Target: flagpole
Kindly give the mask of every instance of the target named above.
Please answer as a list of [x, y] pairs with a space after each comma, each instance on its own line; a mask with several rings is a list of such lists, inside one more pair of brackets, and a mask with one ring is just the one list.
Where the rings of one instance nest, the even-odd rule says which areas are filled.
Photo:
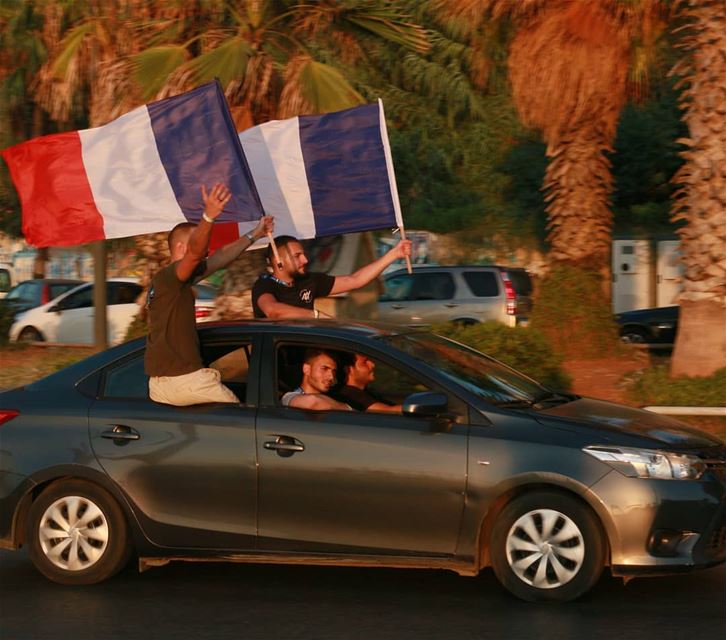
[[[408, 274], [412, 274], [412, 266], [410, 256], [405, 256], [406, 267]], [[405, 230], [403, 225], [398, 227], [401, 239], [402, 240], [407, 240]]]
[[272, 233], [268, 231], [267, 235], [273, 254], [275, 263], [279, 269], [283, 267]]

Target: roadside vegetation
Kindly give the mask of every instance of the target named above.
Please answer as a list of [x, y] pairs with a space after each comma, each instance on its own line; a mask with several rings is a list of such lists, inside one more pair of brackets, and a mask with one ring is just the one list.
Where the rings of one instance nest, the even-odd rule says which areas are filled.
[[684, 406], [726, 407], [726, 368], [719, 369], [709, 377], [697, 377], [681, 376], [674, 378], [669, 377], [669, 368], [665, 364], [644, 370], [628, 382], [628, 393], [630, 397], [645, 405]]

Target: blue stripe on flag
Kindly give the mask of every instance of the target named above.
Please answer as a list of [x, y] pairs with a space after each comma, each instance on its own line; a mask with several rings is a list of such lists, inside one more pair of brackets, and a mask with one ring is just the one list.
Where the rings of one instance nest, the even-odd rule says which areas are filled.
[[218, 182], [227, 184], [233, 196], [218, 219], [220, 221], [248, 221], [257, 219], [264, 214], [246, 159], [219, 83], [214, 81], [180, 95], [146, 105], [147, 106], [160, 157], [181, 210], [188, 219], [195, 222], [201, 218], [204, 208], [199, 185], [204, 184], [208, 189]]
[[379, 105], [371, 104], [320, 116], [299, 116], [300, 140], [315, 220], [316, 236], [322, 236], [397, 226], [380, 128]]

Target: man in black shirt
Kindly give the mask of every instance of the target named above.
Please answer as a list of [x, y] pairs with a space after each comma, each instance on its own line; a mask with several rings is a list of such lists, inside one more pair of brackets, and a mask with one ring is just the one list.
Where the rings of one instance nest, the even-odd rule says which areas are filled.
[[268, 257], [271, 267], [271, 272], [260, 275], [252, 290], [252, 302], [255, 317], [280, 319], [304, 317], [318, 317], [318, 312], [314, 307], [315, 299], [356, 289], [364, 286], [380, 275], [387, 266], [397, 260], [411, 255], [411, 241], [403, 240], [379, 259], [346, 276], [332, 276], [322, 273], [308, 272], [306, 268], [308, 261], [301, 244], [296, 238], [289, 236], [278, 236], [275, 240], [281, 262], [277, 265], [268, 248]]
[[345, 384], [335, 392], [336, 399], [349, 405], [359, 411], [379, 411], [397, 413], [401, 413], [401, 405], [391, 405], [378, 398], [365, 388], [374, 380], [375, 362], [366, 356], [358, 353], [348, 355], [342, 363], [342, 369], [345, 376]]

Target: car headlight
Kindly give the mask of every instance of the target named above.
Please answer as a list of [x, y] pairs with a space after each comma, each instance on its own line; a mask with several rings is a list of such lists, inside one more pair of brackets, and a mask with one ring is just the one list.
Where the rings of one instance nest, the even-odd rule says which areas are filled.
[[583, 448], [584, 452], [609, 465], [624, 475], [631, 477], [684, 480], [694, 480], [701, 477], [705, 469], [704, 463], [698, 458], [694, 456], [658, 450], [607, 446], [590, 446]]

